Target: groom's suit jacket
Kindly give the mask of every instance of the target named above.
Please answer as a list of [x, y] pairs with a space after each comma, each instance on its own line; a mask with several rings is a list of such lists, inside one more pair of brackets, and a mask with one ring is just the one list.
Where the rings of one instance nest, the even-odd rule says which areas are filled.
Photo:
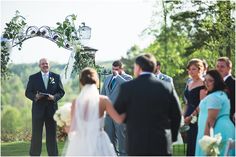
[[171, 154], [171, 143], [177, 140], [177, 136], [180, 124], [181, 114], [179, 105], [178, 98], [174, 89], [171, 84], [161, 80], [156, 79], [156, 76], [150, 74], [141, 75], [133, 80], [125, 83], [121, 85], [119, 94], [114, 105], [116, 110], [120, 113], [126, 113], [126, 119], [128, 138], [128, 155], [167, 155]]
[[230, 109], [230, 113], [231, 119], [235, 112], [235, 78], [232, 77], [234, 76], [229, 76], [225, 81], [225, 83], [229, 91], [229, 96], [231, 108]]
[[[48, 118], [52, 118], [54, 114], [58, 107], [57, 102], [57, 101], [63, 97], [65, 93], [59, 75], [52, 72], [49, 72], [49, 76], [48, 85], [47, 89], [45, 88], [41, 72], [37, 72], [39, 73], [34, 74], [29, 77], [29, 81], [25, 92], [26, 97], [32, 100], [32, 116], [34, 117], [41, 118], [45, 116]], [[49, 100], [48, 100], [45, 98], [35, 101], [35, 97], [37, 93], [38, 92], [47, 93], [53, 95], [55, 99], [53, 100], [55, 101]]]
[[121, 84], [130, 80], [132, 80], [132, 76], [129, 75], [125, 73], [124, 73], [120, 75], [117, 75], [116, 79], [116, 83], [114, 84], [112, 88], [111, 89], [111, 84], [113, 76], [114, 75], [111, 75], [107, 76], [107, 77], [104, 81], [103, 87], [101, 93], [103, 95], [104, 95], [108, 96], [112, 103], [113, 105], [118, 95], [120, 87]]

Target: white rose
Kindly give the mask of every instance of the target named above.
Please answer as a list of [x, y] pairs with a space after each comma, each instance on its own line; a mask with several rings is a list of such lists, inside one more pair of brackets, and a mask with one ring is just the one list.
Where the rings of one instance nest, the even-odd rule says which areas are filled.
[[204, 135], [199, 141], [199, 144], [202, 149], [206, 154], [207, 155], [215, 155], [219, 154], [219, 148], [218, 148], [220, 143], [222, 139], [220, 132], [219, 134], [218, 134], [213, 137]]
[[221, 142], [222, 138], [221, 133], [219, 133], [215, 135], [217, 145], [218, 143], [218, 146]]
[[209, 136], [204, 135], [202, 139], [199, 140], [199, 144], [204, 152], [208, 151], [209, 150], [209, 146], [214, 142], [215, 142], [214, 138], [213, 138]]
[[66, 107], [64, 107], [63, 109], [62, 107], [61, 114], [61, 118], [63, 121], [67, 121], [65, 120], [69, 119], [70, 113], [70, 109]]
[[192, 116], [192, 118], [190, 122], [193, 124], [197, 122], [197, 116]]
[[53, 117], [53, 119], [57, 122], [59, 119], [60, 121], [59, 116], [57, 113], [58, 112], [56, 112]]
[[61, 127], [65, 126], [64, 125], [64, 123], [63, 122], [59, 120], [58, 122], [57, 120], [57, 125]]
[[53, 117], [55, 121], [56, 121], [58, 126], [63, 127], [64, 125], [68, 125], [70, 124], [71, 116], [70, 118], [71, 108], [71, 103], [67, 103], [65, 104], [57, 110]]

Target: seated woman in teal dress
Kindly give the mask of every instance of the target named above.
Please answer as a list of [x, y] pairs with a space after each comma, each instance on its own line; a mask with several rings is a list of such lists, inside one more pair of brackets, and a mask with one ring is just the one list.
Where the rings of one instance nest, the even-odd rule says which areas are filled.
[[[219, 147], [220, 152], [220, 156], [224, 155], [225, 147], [228, 139], [231, 138], [235, 141], [235, 128], [232, 122], [229, 118], [230, 110], [230, 103], [226, 93], [226, 87], [222, 78], [219, 73], [215, 70], [211, 70], [207, 72], [205, 79], [205, 83], [208, 93], [208, 95], [202, 100], [201, 101], [199, 106], [200, 108], [198, 123], [198, 131], [196, 147], [195, 156], [202, 156], [206, 155], [202, 150], [199, 144], [199, 140], [205, 135], [210, 135], [210, 128], [212, 127], [214, 130], [214, 134], [216, 134], [221, 133], [222, 139], [221, 143]], [[235, 155], [235, 150], [229, 151], [229, 155]]]

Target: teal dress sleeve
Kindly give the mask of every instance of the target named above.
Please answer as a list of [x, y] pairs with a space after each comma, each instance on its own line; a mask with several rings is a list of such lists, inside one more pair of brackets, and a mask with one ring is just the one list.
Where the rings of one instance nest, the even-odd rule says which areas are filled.
[[223, 105], [222, 99], [217, 91], [216, 93], [211, 93], [213, 94], [209, 95], [206, 105], [207, 103], [207, 109], [221, 109]]

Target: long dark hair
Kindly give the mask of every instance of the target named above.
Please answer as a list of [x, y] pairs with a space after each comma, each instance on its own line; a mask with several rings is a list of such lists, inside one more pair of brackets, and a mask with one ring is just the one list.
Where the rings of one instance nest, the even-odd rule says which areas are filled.
[[219, 72], [216, 70], [210, 70], [208, 71], [207, 71], [206, 75], [210, 75], [214, 80], [214, 85], [213, 90], [209, 92], [209, 94], [214, 92], [217, 91], [225, 91], [227, 94], [227, 88], [226, 84], [225, 84], [223, 79]]

